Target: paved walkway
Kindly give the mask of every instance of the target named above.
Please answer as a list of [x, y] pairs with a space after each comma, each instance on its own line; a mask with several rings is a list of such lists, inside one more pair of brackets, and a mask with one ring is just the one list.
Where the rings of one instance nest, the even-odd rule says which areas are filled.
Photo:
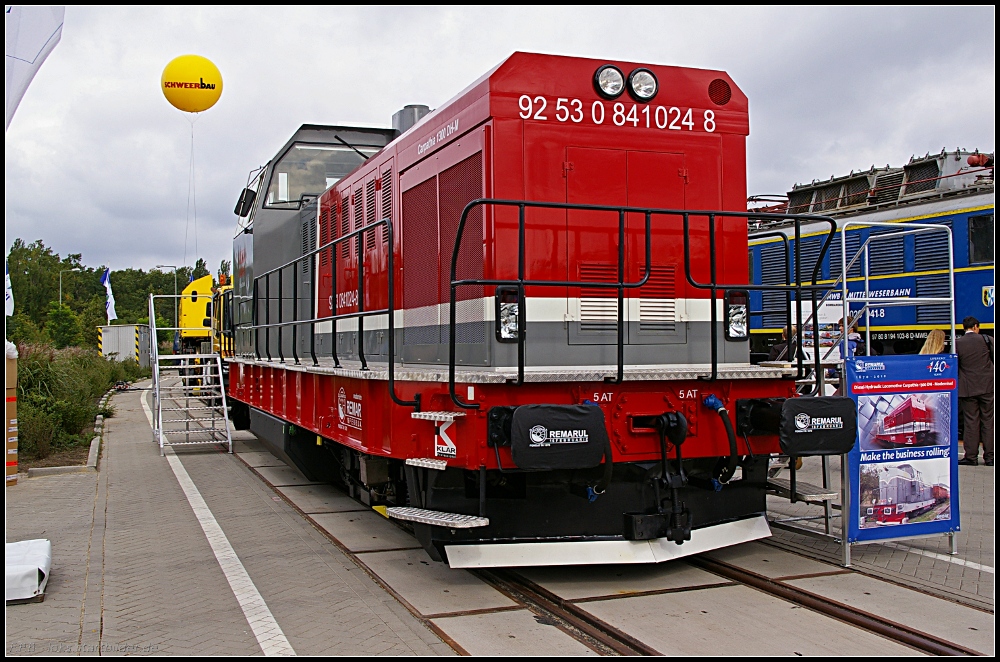
[[[977, 467], [959, 466], [959, 494], [961, 530], [957, 535], [958, 555], [951, 555], [947, 536], [941, 536], [851, 546], [852, 567], [863, 572], [915, 587], [974, 606], [993, 611], [995, 603], [995, 469], [981, 465]], [[841, 562], [841, 548], [838, 542], [782, 531], [775, 528], [770, 543], [837, 563]], [[790, 504], [787, 500], [768, 496], [768, 508], [771, 518], [823, 516], [823, 508], [803, 503]], [[803, 469], [798, 472], [798, 479], [821, 486], [821, 462], [819, 458], [805, 458]], [[835, 459], [831, 461], [832, 485], [840, 486], [840, 462]], [[818, 530], [822, 529], [822, 519], [794, 522]], [[839, 536], [840, 528], [839, 511], [834, 511], [837, 516], [833, 519], [834, 533]], [[787, 471], [780, 476], [787, 479]]]
[[252, 475], [238, 459], [209, 446], [188, 448], [176, 453], [183, 467], [235, 554], [222, 561], [244, 568], [249, 581], [241, 585], [220, 567], [218, 539], [211, 544], [167, 459], [160, 457], [140, 402], [142, 391], [115, 395], [116, 416], [107, 421], [103, 456], [98, 474], [71, 474], [25, 479], [7, 490], [7, 541], [49, 537], [53, 547], [52, 570], [44, 602], [6, 607], [6, 653], [11, 654], [91, 653], [260, 655], [271, 643], [261, 632], [268, 615], [252, 611], [254, 590], [295, 653], [315, 655], [451, 655], [453, 651], [310, 524]]
[[[116, 394], [117, 415], [107, 421], [100, 472], [24, 479], [7, 490], [7, 541], [46, 537], [53, 542], [53, 568], [44, 602], [6, 607], [6, 653], [11, 654], [196, 654], [257, 655], [285, 650], [314, 655], [427, 655], [455, 653], [425, 623], [471, 652], [538, 653], [546, 630], [528, 612], [504, 601], [496, 614], [477, 613], [493, 605], [484, 595], [485, 587], [469, 587], [468, 575], [439, 568], [433, 570], [413, 541], [373, 513], [307, 482], [250, 441], [236, 443], [244, 461], [209, 446], [188, 448], [166, 458], [159, 457], [140, 399], [147, 391]], [[946, 537], [853, 547], [855, 569], [990, 611], [994, 610], [994, 472], [987, 467], [960, 467], [962, 523], [958, 557], [949, 557]], [[273, 484], [280, 493], [315, 502], [312, 517], [338, 527], [338, 539], [402, 598], [396, 599], [248, 468], [247, 463]], [[834, 542], [776, 530], [767, 543], [838, 563], [840, 550]], [[779, 517], [818, 515], [821, 508], [769, 498], [771, 513]], [[819, 459], [807, 459], [799, 479], [819, 484]], [[427, 566], [419, 575], [403, 574], [417, 563]], [[516, 634], [525, 648], [509, 647]]]

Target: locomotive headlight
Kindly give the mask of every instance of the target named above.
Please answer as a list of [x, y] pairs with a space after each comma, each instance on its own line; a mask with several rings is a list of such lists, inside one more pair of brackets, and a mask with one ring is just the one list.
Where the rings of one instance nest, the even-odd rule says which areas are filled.
[[643, 102], [647, 102], [654, 98], [658, 91], [658, 82], [654, 74], [648, 69], [640, 68], [631, 72], [628, 78], [628, 86], [630, 94], [638, 101]]
[[519, 303], [518, 288], [510, 286], [501, 286], [496, 289], [495, 302], [495, 332], [496, 338], [499, 342], [512, 343], [517, 342], [519, 318], [521, 311]]
[[595, 72], [594, 81], [594, 85], [599, 95], [607, 99], [614, 99], [621, 95], [624, 90], [625, 84], [625, 79], [622, 71], [613, 65], [603, 65]]
[[725, 293], [725, 317], [724, 322], [726, 339], [732, 341], [743, 341], [748, 339], [749, 305], [749, 295], [748, 291], [730, 290]]

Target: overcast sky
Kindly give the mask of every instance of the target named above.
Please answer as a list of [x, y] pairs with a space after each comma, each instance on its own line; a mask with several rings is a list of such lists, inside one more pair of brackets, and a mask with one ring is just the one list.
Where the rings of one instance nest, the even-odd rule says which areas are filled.
[[[749, 97], [748, 192], [785, 193], [795, 183], [877, 165], [902, 165], [911, 155], [957, 148], [995, 150], [995, 8], [625, 8], [616, 6], [573, 8], [288, 8], [272, 6], [261, 8], [67, 8], [62, 39], [30, 86], [7, 132], [5, 158], [5, 242], [40, 239], [60, 253], [82, 253], [86, 264], [147, 268], [160, 263], [179, 265], [184, 258], [190, 127], [185, 115], [168, 105], [159, 88], [161, 70], [176, 55], [195, 52], [214, 61], [223, 73], [224, 91], [218, 104], [195, 123], [198, 251], [213, 270], [231, 254], [235, 201], [251, 169], [266, 162], [303, 122], [390, 126], [392, 112], [411, 102], [437, 107], [516, 50], [726, 70]], [[195, 260], [193, 227], [186, 248], [188, 265]]]

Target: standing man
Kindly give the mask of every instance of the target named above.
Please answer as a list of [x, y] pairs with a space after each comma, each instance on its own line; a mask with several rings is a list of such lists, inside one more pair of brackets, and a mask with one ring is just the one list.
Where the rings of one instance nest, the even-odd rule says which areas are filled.
[[959, 364], [959, 400], [964, 422], [964, 457], [957, 464], [977, 467], [980, 442], [984, 449], [984, 465], [994, 466], [994, 428], [993, 421], [994, 399], [994, 344], [991, 337], [979, 334], [979, 321], [970, 315], [962, 321], [966, 333], [955, 341]]
[[789, 339], [795, 337], [797, 331], [795, 326], [789, 327], [785, 326], [782, 330], [782, 342], [776, 343], [769, 352], [768, 361], [783, 361], [794, 362], [796, 359], [796, 341]]

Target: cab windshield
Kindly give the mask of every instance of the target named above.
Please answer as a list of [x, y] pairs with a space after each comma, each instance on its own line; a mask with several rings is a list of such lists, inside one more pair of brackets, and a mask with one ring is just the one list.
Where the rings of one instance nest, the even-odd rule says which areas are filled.
[[[364, 161], [359, 154], [347, 146], [301, 144], [296, 142], [282, 157], [272, 169], [265, 203], [265, 207], [286, 208], [297, 206], [303, 195], [309, 194], [318, 195], [341, 179]], [[377, 152], [378, 148], [359, 146], [359, 151], [370, 156]]]

